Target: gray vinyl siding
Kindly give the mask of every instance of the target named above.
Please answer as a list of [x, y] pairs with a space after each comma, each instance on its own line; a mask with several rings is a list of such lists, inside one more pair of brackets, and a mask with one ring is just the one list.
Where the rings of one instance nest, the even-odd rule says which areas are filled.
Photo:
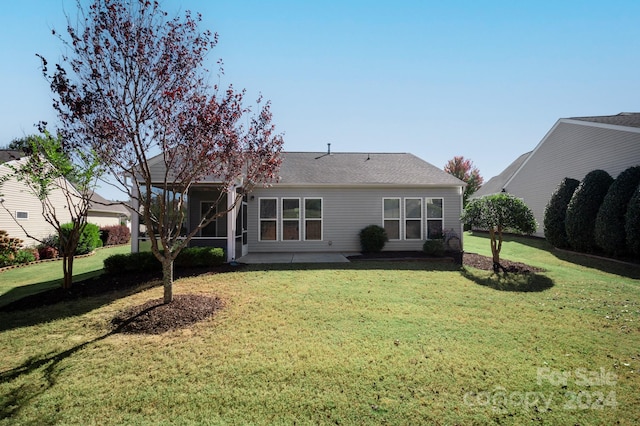
[[[370, 224], [382, 225], [382, 198], [422, 198], [424, 203], [424, 198], [444, 198], [444, 230], [452, 228], [461, 238], [462, 228], [460, 223], [461, 199], [458, 188], [361, 188], [313, 187], [285, 188], [276, 186], [269, 188], [260, 188], [252, 191], [248, 204], [249, 253], [273, 252], [360, 252], [360, 246], [358, 234], [361, 229]], [[302, 205], [304, 198], [323, 198], [323, 241], [303, 241], [303, 234], [300, 241], [258, 241], [258, 207], [260, 198], [277, 198], [279, 206], [278, 211], [278, 237], [280, 237], [281, 225], [281, 200], [283, 198], [300, 198]], [[383, 250], [422, 250], [423, 240], [409, 240], [389, 241]], [[425, 223], [426, 209], [422, 219]], [[302, 232], [304, 225], [303, 221], [300, 228]]]
[[533, 152], [525, 163], [506, 185], [506, 191], [523, 199], [532, 210], [538, 223], [536, 235], [543, 236], [544, 210], [556, 186], [566, 177], [582, 180], [586, 174], [595, 169], [605, 170], [614, 178], [628, 167], [640, 165], [640, 129], [624, 128], [563, 119], [558, 122]]

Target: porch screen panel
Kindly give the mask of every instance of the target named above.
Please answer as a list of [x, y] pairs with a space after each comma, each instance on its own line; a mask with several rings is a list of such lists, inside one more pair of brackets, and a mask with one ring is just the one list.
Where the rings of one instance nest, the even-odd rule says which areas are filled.
[[443, 236], [443, 198], [426, 198], [427, 216], [427, 239], [441, 239]]
[[277, 240], [277, 199], [261, 198], [259, 201], [259, 212], [260, 232], [259, 236], [261, 241], [273, 241]]
[[[216, 212], [216, 206], [215, 202], [209, 201], [202, 201], [201, 204], [200, 219], [202, 220], [205, 216], [210, 217], [215, 216]], [[217, 237], [217, 220], [214, 220], [201, 229], [201, 233], [200, 233], [202, 237]]]
[[388, 236], [389, 240], [396, 240], [400, 239], [400, 198], [383, 198], [383, 226]]

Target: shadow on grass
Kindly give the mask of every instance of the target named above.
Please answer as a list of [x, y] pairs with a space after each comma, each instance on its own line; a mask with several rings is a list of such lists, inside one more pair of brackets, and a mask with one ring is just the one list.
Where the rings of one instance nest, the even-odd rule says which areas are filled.
[[[62, 278], [53, 280], [15, 287], [0, 296], [0, 308], [22, 298], [45, 291], [58, 288], [62, 285]], [[73, 279], [74, 284], [80, 282], [99, 276], [102, 273], [99, 271], [94, 271], [81, 274], [75, 275]]]
[[[502, 238], [504, 242], [514, 242], [525, 245], [529, 247], [545, 251], [557, 258], [566, 262], [612, 274], [634, 279], [640, 279], [640, 264], [635, 264], [623, 262], [615, 259], [610, 259], [569, 251], [556, 249], [543, 238], [528, 236], [506, 235]], [[489, 233], [474, 231], [472, 236], [489, 239]]]
[[554, 281], [544, 275], [534, 273], [520, 274], [516, 273], [502, 274], [496, 274], [492, 272], [484, 271], [472, 271], [466, 268], [462, 268], [461, 271], [462, 276], [480, 285], [500, 291], [525, 292], [539, 292], [547, 290], [554, 286]]
[[[142, 311], [123, 322], [110, 332], [96, 338], [80, 344], [58, 353], [49, 353], [31, 357], [19, 366], [5, 371], [0, 372], [0, 382], [7, 384], [26, 375], [33, 373], [42, 368], [42, 378], [45, 383], [30, 383], [25, 381], [4, 394], [0, 395], [0, 420], [13, 418], [31, 401], [51, 388], [56, 384], [60, 375], [64, 368], [58, 368], [59, 363], [90, 345], [94, 344], [122, 331], [129, 324], [155, 307], [155, 306]], [[50, 416], [46, 419], [39, 419], [37, 424], [58, 424], [54, 416]]]

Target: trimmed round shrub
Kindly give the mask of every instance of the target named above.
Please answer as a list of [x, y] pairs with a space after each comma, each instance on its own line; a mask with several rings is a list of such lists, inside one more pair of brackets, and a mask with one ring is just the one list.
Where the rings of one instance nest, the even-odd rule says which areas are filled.
[[615, 256], [623, 256], [626, 252], [626, 243], [625, 216], [629, 202], [640, 183], [640, 166], [635, 166], [627, 169], [621, 173], [610, 186], [597, 215], [595, 226], [595, 240], [597, 245], [605, 251], [608, 255]]
[[568, 248], [569, 244], [566, 233], [565, 224], [565, 220], [567, 208], [572, 196], [580, 183], [578, 180], [566, 176], [556, 188], [549, 201], [545, 209], [544, 216], [544, 231], [545, 237], [549, 243], [555, 247], [562, 248]]
[[43, 260], [50, 259], [54, 259], [59, 257], [59, 253], [57, 249], [55, 247], [49, 246], [41, 246], [39, 247], [38, 248], [39, 258]]
[[[102, 247], [102, 241], [100, 237], [100, 230], [97, 225], [90, 223], [86, 223], [80, 235], [75, 253], [75, 255], [81, 255], [90, 253], [99, 247]], [[61, 231], [68, 236], [73, 228], [73, 223], [66, 223], [61, 226]], [[62, 251], [62, 247], [60, 246], [59, 237], [56, 241], [56, 248], [60, 251]]]
[[129, 243], [131, 234], [129, 228], [124, 225], [116, 225], [114, 226], [107, 226], [100, 229], [100, 234], [103, 245], [104, 246], [116, 245]]
[[436, 257], [440, 257], [444, 256], [445, 252], [444, 241], [440, 239], [433, 239], [431, 240], [426, 240], [423, 246], [423, 251], [428, 255]]
[[376, 253], [382, 251], [388, 239], [385, 229], [380, 226], [376, 225], [369, 225], [361, 230], [359, 234], [360, 239], [361, 249], [363, 253]]
[[626, 244], [627, 248], [633, 255], [636, 259], [640, 259], [640, 186], [638, 186], [629, 202], [625, 218]]
[[582, 181], [574, 193], [568, 205], [565, 221], [567, 237], [569, 243], [572, 248], [578, 251], [587, 253], [595, 251], [597, 247], [595, 239], [595, 224], [597, 215], [604, 198], [614, 179], [605, 171], [601, 170], [595, 170], [588, 173]]

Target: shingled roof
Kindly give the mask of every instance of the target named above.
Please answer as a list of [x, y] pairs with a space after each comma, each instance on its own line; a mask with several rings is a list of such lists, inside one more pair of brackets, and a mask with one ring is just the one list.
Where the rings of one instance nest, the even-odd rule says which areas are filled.
[[417, 186], [461, 186], [465, 183], [427, 162], [411, 154], [405, 153], [348, 153], [298, 152], [282, 152], [283, 161], [280, 173], [279, 185], [394, 185]]
[[484, 184], [475, 193], [471, 195], [471, 199], [483, 197], [482, 196], [494, 194], [502, 192], [504, 186], [526, 160], [533, 151], [530, 151], [520, 156], [498, 175], [491, 178]]
[[0, 164], [19, 159], [25, 156], [26, 154], [21, 150], [12, 150], [2, 149], [4, 150], [0, 150]]
[[622, 126], [629, 127], [633, 127], [640, 128], [640, 113], [623, 112], [616, 115], [606, 116], [578, 117], [573, 117], [569, 119], [575, 120], [592, 122], [606, 124]]

